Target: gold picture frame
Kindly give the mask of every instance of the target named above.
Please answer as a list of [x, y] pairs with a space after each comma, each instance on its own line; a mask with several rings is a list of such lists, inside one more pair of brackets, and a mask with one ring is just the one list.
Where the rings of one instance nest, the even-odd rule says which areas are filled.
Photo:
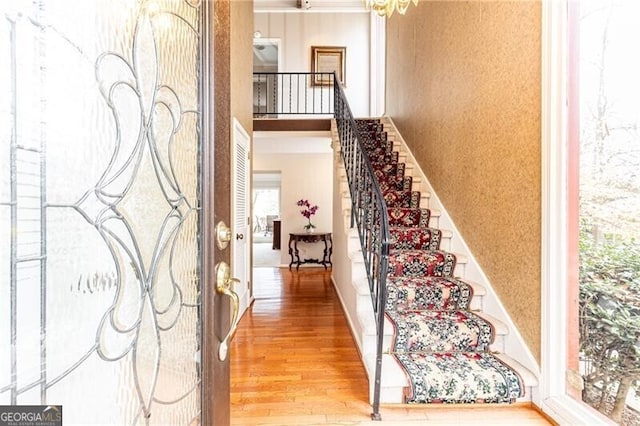
[[[337, 76], [343, 87], [346, 87], [346, 47], [330, 46], [311, 46], [311, 71], [319, 73], [336, 72]], [[333, 80], [326, 77], [314, 75], [311, 81], [311, 86], [333, 86]]]

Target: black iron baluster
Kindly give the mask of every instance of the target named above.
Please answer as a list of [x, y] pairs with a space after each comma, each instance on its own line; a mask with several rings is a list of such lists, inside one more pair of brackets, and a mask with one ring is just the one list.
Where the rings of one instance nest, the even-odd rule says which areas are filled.
[[273, 86], [273, 108], [271, 112], [271, 114], [276, 114], [277, 112], [277, 96], [278, 88], [277, 86], [278, 82], [277, 78], [277, 74], [272, 74]]
[[285, 97], [284, 74], [280, 73], [276, 75], [277, 83], [277, 92], [278, 98], [276, 110], [272, 112], [276, 115], [285, 113], [284, 108]]
[[[262, 74], [257, 74], [257, 102], [256, 111], [254, 111], [254, 115], [258, 115], [259, 117], [261, 114], [260, 108], [261, 102], [261, 82]], [[265, 112], [266, 114], [266, 110], [265, 108]]]
[[321, 75], [320, 95], [320, 111], [322, 111], [323, 100], [324, 86], [325, 88], [324, 83], [325, 85], [324, 78], [325, 74], [323, 72]]
[[287, 75], [289, 82], [289, 113], [291, 113], [293, 109], [292, 108], [292, 75], [290, 74], [288, 75]]
[[[308, 110], [308, 92], [307, 87], [311, 87], [311, 79], [314, 78], [310, 75], [306, 75], [305, 78], [305, 86], [304, 90], [305, 102], [304, 101], [305, 107], [305, 114], [307, 114]], [[309, 77], [309, 81], [307, 84], [307, 77]]]
[[297, 79], [296, 86], [296, 112], [299, 112], [300, 110], [300, 74], [296, 74]]

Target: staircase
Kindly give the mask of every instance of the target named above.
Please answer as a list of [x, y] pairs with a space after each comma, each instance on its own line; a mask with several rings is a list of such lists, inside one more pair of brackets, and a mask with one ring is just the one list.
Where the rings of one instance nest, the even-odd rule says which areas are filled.
[[[497, 299], [486, 283], [480, 284], [468, 278], [484, 278], [477, 265], [455, 249], [466, 248], [455, 232], [441, 228], [441, 222], [451, 223], [434, 206], [428, 183], [416, 166], [390, 119], [385, 118], [378, 120], [357, 120], [356, 124], [377, 178], [388, 210], [391, 247], [387, 278], [379, 403], [461, 403], [530, 401], [537, 384], [535, 363]], [[358, 231], [350, 227], [352, 202], [342, 162], [337, 132], [334, 124], [333, 135], [338, 173], [334, 188], [341, 196], [339, 206], [343, 236], [334, 228], [334, 277], [339, 295], [351, 326], [370, 380], [370, 398], [376, 412], [375, 381], [377, 346], [376, 324], [371, 293]]]

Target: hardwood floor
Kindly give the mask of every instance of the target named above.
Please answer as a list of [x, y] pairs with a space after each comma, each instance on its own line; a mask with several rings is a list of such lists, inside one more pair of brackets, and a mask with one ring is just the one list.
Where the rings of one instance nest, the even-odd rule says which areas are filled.
[[[339, 425], [376, 424], [370, 421], [371, 406], [368, 401], [368, 381], [328, 271], [321, 268], [303, 268], [298, 272], [275, 268], [255, 268], [254, 273], [254, 290], [256, 300], [243, 317], [231, 346], [231, 419], [233, 425], [313, 425], [328, 424]], [[441, 406], [385, 406], [381, 408], [382, 424], [418, 424], [549, 425], [544, 417], [528, 405], [454, 407]]]

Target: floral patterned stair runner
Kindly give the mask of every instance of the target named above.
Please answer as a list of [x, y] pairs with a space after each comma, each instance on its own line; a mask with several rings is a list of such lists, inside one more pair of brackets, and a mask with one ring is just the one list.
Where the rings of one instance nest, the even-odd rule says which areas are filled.
[[404, 250], [438, 250], [442, 236], [442, 232], [438, 229], [425, 227], [426, 228], [390, 227], [390, 242], [394, 248]]
[[422, 277], [418, 278], [406, 277], [394, 277], [390, 276], [387, 280], [387, 296], [386, 311], [440, 310], [465, 310], [469, 309], [473, 291], [472, 287], [465, 282], [451, 278], [441, 277]]
[[399, 250], [392, 248], [390, 250], [388, 272], [389, 276], [421, 277], [428, 276], [448, 277], [452, 275], [455, 265], [455, 257], [453, 254], [439, 250]]
[[382, 195], [385, 200], [388, 207], [415, 208], [419, 208], [420, 204], [420, 197], [421, 195], [419, 191], [408, 191], [386, 190]]
[[391, 190], [406, 191], [410, 191], [412, 187], [412, 177], [408, 177], [396, 178], [390, 178], [380, 181], [379, 184], [380, 188], [383, 193]]
[[430, 210], [422, 208], [388, 208], [389, 220], [390, 227], [428, 227], [431, 213]]
[[389, 274], [387, 280], [386, 316], [393, 325], [394, 334], [388, 350], [399, 362], [407, 374], [410, 384], [405, 396], [406, 403], [496, 403], [511, 402], [524, 395], [524, 386], [518, 374], [491, 353], [488, 348], [495, 338], [493, 326], [485, 319], [469, 309], [473, 291], [470, 285], [453, 277], [456, 259], [453, 254], [439, 249], [442, 236], [441, 230], [429, 227], [430, 211], [420, 207], [420, 192], [412, 190], [412, 178], [404, 176], [405, 164], [398, 162], [398, 153], [393, 151], [393, 145], [379, 120], [357, 120], [357, 124], [388, 207], [392, 248], [389, 258]]
[[517, 398], [523, 395], [523, 387], [521, 378], [510, 368], [492, 354], [485, 352], [460, 352], [428, 353], [416, 353], [394, 354], [410, 377], [411, 388], [407, 391], [405, 401], [411, 403], [495, 403], [513, 402]]
[[494, 339], [494, 331], [490, 323], [476, 314], [469, 311], [459, 310], [423, 310], [419, 311], [387, 311], [388, 318], [392, 320], [395, 330], [395, 338], [393, 344], [392, 351], [396, 353], [419, 352], [453, 352], [486, 351]]

